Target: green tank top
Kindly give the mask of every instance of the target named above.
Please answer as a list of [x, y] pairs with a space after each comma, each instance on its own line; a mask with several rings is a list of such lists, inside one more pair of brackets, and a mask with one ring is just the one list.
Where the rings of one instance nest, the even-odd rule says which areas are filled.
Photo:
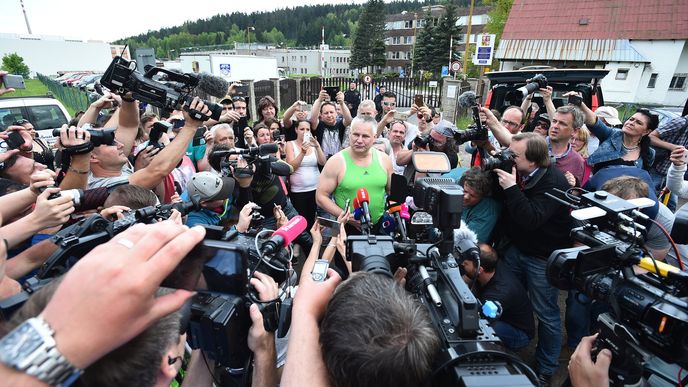
[[351, 210], [353, 214], [353, 202], [360, 188], [366, 188], [370, 197], [369, 209], [370, 209], [371, 220], [373, 224], [377, 223], [384, 211], [387, 180], [388, 179], [387, 172], [380, 164], [378, 160], [378, 152], [373, 150], [371, 164], [367, 167], [361, 167], [355, 164], [350, 155], [349, 150], [344, 150], [342, 154], [345, 161], [346, 169], [344, 177], [335, 190], [334, 194], [336, 204], [341, 208], [343, 208], [347, 198], [351, 200]]

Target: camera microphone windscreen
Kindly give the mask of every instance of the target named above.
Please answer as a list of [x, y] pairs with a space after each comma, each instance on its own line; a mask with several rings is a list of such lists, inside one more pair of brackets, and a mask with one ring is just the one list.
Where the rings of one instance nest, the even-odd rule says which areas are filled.
[[229, 82], [222, 78], [206, 73], [201, 73], [197, 75], [199, 79], [198, 88], [208, 94], [217, 98], [222, 98], [226, 96], [229, 90], [230, 85]]
[[463, 93], [458, 97], [458, 102], [461, 107], [466, 108], [472, 107], [477, 105], [477, 97], [474, 91], [467, 91]]
[[467, 240], [477, 245], [478, 241], [477, 234], [473, 231], [462, 221], [461, 223], [461, 227], [453, 230], [454, 232], [454, 242], [457, 246], [461, 241]]

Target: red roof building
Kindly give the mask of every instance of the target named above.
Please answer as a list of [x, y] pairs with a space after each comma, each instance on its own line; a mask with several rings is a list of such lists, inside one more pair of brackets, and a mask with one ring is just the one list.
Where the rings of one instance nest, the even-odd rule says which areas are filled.
[[530, 65], [549, 65], [561, 68], [606, 68], [612, 70], [602, 83], [607, 101], [678, 106], [682, 106], [688, 97], [688, 44], [688, 0], [581, 0], [565, 2], [560, 0], [515, 0], [511, 10], [495, 55], [501, 62], [501, 70], [510, 70]]

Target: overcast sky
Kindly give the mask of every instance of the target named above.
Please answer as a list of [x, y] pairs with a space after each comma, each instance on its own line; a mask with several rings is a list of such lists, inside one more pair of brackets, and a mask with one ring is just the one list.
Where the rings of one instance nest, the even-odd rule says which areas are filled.
[[[238, 12], [270, 11], [275, 9], [310, 4], [303, 0], [194, 0], [190, 1], [170, 0], [165, 1], [145, 0], [116, 0], [112, 1], [90, 0], [23, 0], [33, 34], [40, 35], [53, 35], [90, 40], [111, 41], [164, 27], [180, 25], [185, 21], [206, 18], [219, 14]], [[7, 33], [27, 34], [28, 30], [21, 9], [20, 0], [0, 0], [0, 32]], [[366, 0], [317, 0], [312, 4], [340, 4], [365, 3]]]

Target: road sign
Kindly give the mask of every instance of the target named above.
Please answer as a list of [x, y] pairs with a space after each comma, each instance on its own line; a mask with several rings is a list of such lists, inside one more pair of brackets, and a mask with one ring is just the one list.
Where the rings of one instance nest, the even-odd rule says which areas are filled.
[[441, 71], [441, 75], [442, 77], [450, 75], [449, 74], [449, 67], [447, 66], [442, 66]]
[[461, 63], [458, 61], [453, 61], [451, 64], [451, 70], [454, 72], [459, 72], [461, 69]]
[[370, 75], [366, 75], [365, 77], [364, 75], [363, 82], [366, 84], [370, 84], [372, 81], [372, 77]]
[[473, 58], [473, 63], [476, 65], [487, 66], [491, 66], [494, 53], [494, 48], [495, 34], [482, 34], [477, 36], [477, 45], [475, 54]]

